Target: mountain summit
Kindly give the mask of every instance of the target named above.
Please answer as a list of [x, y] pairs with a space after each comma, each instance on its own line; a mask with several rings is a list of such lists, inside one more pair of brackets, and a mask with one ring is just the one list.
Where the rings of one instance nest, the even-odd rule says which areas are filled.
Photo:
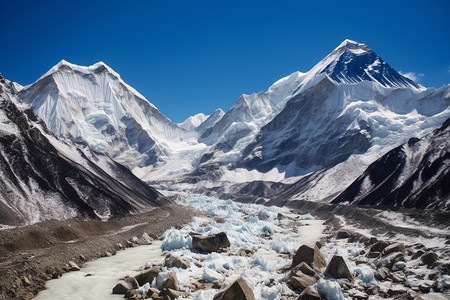
[[385, 62], [371, 49], [365, 44], [346, 39], [339, 46], [320, 62], [310, 71], [315, 75], [325, 73], [334, 81], [338, 83], [347, 83], [352, 84], [364, 81], [375, 81], [384, 87], [399, 88], [411, 88], [421, 90], [425, 88], [423, 86], [398, 73], [390, 65]]

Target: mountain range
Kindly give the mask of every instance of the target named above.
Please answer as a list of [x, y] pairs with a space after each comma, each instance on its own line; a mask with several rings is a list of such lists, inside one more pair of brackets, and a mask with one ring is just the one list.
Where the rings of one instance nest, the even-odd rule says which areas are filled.
[[[374, 175], [373, 170], [381, 167], [379, 161], [393, 149], [403, 149], [402, 159], [386, 160], [388, 165], [409, 165], [408, 160], [416, 147], [406, 149], [403, 144], [414, 138], [433, 139], [432, 131], [441, 126], [450, 116], [450, 86], [427, 88], [400, 74], [365, 44], [346, 40], [306, 73], [295, 72], [275, 82], [267, 91], [241, 96], [226, 113], [219, 109], [209, 116], [200, 113], [179, 124], [175, 124], [139, 93], [124, 82], [116, 72], [102, 62], [86, 67], [61, 61], [35, 82], [25, 87], [11, 83], [10, 93], [31, 107], [51, 132], [65, 143], [74, 143], [87, 151], [108, 157], [130, 170], [142, 180], [162, 189], [187, 189], [192, 191], [250, 196], [264, 202], [274, 195], [293, 201], [301, 200], [342, 203], [385, 204], [426, 208], [432, 207], [448, 209], [448, 205], [435, 204], [429, 197], [438, 197], [442, 203], [448, 200], [448, 193], [444, 191], [440, 195], [422, 193], [418, 200], [404, 201], [414, 189], [407, 189], [393, 200], [368, 201], [374, 197], [370, 190], [383, 189], [386, 197], [405, 182], [397, 178], [389, 187], [376, 180], [369, 181]], [[421, 141], [417, 145], [428, 144], [420, 159], [414, 158], [418, 168], [424, 168], [430, 158], [424, 153], [436, 153], [437, 143]], [[448, 170], [448, 140], [440, 139], [444, 145], [435, 163]], [[431, 168], [441, 174], [441, 168]]]

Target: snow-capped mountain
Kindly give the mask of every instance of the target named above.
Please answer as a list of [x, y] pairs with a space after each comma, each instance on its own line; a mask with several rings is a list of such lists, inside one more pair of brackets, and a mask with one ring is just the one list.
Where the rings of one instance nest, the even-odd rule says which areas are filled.
[[[81, 67], [62, 61], [33, 84], [25, 87], [17, 86], [18, 96], [31, 105], [57, 135], [88, 145], [132, 169], [134, 174], [148, 182], [165, 181], [178, 184], [180, 188], [189, 188], [183, 184], [204, 181], [204, 187], [216, 189], [219, 185], [259, 181], [281, 182], [290, 186], [285, 195], [292, 199], [323, 200], [333, 198], [364, 172], [365, 168], [388, 151], [414, 136], [421, 137], [429, 133], [450, 117], [450, 87], [426, 88], [398, 73], [365, 44], [346, 40], [306, 73], [296, 72], [277, 81], [265, 92], [241, 96], [229, 111], [218, 110], [209, 116], [198, 114], [177, 125], [164, 116], [140, 94], [130, 87], [110, 68], [102, 63], [87, 67]], [[278, 185], [264, 185], [266, 189]]]
[[202, 158], [198, 174], [205, 174], [216, 169], [216, 175], [228, 180], [256, 180], [249, 170], [256, 170], [260, 173], [271, 174], [267, 179], [278, 181], [288, 177], [301, 175], [331, 167], [345, 161], [351, 156], [357, 154], [364, 154], [365, 166], [393, 147], [415, 135], [422, 136], [441, 124], [450, 114], [450, 87], [446, 86], [439, 89], [426, 88], [399, 74], [366, 45], [352, 41], [346, 40], [307, 73], [296, 72], [278, 81], [266, 92], [242, 96], [217, 124], [201, 136], [200, 141], [210, 144], [214, 144], [213, 149]]
[[202, 113], [200, 113], [193, 116], [188, 117], [186, 120], [181, 123], [178, 123], [177, 125], [184, 129], [192, 131], [192, 130], [196, 130], [201, 124], [209, 118], [209, 115], [206, 115]]
[[422, 208], [438, 208], [442, 210], [450, 210], [450, 119], [447, 119], [442, 126], [423, 138], [412, 138], [406, 143], [388, 152], [368, 167], [365, 172], [338, 196], [331, 202], [336, 203], [343, 202], [362, 205], [389, 205]]
[[77, 66], [63, 60], [51, 69], [34, 83], [23, 88], [18, 95], [25, 102], [31, 104], [36, 113], [44, 120], [50, 130], [60, 137], [69, 138], [75, 142], [88, 145], [96, 151], [107, 154], [130, 169], [157, 164], [171, 153], [170, 143], [189, 139], [190, 133], [175, 124], [162, 114], [148, 101], [134, 89], [125, 83], [116, 72], [101, 62], [88, 67]]
[[0, 225], [21, 225], [33, 223], [48, 219], [63, 219], [75, 217], [106, 218], [150, 210], [169, 202], [155, 190], [137, 178], [126, 168], [107, 157], [93, 151], [85, 146], [78, 146], [68, 141], [61, 141], [48, 130], [45, 124], [30, 107], [19, 100], [15, 94], [17, 86], [3, 78], [0, 73], [0, 221]]

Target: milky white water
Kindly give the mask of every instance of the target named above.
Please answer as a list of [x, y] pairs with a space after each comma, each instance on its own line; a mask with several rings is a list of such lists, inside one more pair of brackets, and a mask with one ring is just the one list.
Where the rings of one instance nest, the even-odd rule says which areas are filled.
[[[323, 236], [325, 226], [321, 220], [316, 220], [310, 214], [300, 215], [291, 213], [287, 208], [269, 207], [253, 204], [243, 204], [200, 195], [179, 194], [178, 204], [201, 210], [207, 216], [194, 218], [192, 222], [179, 229], [169, 229], [162, 237], [162, 241], [155, 241], [153, 245], [131, 248], [118, 252], [116, 256], [102, 258], [86, 264], [81, 271], [65, 274], [59, 279], [49, 281], [46, 286], [47, 290], [41, 292], [36, 299], [123, 299], [123, 295], [111, 295], [112, 288], [118, 283], [119, 278], [137, 273], [138, 269], [148, 263], [152, 265], [163, 261], [163, 250], [183, 258], [191, 266], [186, 270], [175, 268], [164, 268], [160, 275], [164, 276], [172, 271], [176, 273], [180, 284], [180, 289], [189, 292], [189, 299], [212, 299], [217, 290], [199, 291], [190, 290], [192, 282], [199, 281], [214, 282], [219, 281], [226, 285], [240, 276], [244, 278], [253, 290], [257, 299], [273, 300], [280, 299], [281, 294], [288, 294], [292, 292], [285, 281], [283, 272], [276, 272], [290, 265], [292, 260], [287, 257], [287, 253], [293, 254], [303, 244], [312, 245]], [[207, 235], [225, 231], [232, 245], [225, 253], [202, 253], [192, 250], [192, 239], [189, 234], [191, 231]], [[239, 250], [251, 250], [252, 254], [245, 256], [239, 255]], [[151, 286], [159, 287], [155, 280]], [[272, 282], [269, 287], [267, 282]]]
[[[138, 268], [150, 260], [157, 261], [162, 261], [163, 259], [161, 248], [161, 241], [156, 240], [152, 245], [141, 246], [120, 251], [114, 256], [101, 258], [91, 262], [86, 263], [84, 267], [79, 271], [71, 272], [65, 274], [58, 279], [48, 281], [46, 285], [46, 290], [40, 292], [34, 299], [43, 300], [56, 299], [61, 300], [94, 299], [98, 300], [105, 299], [123, 299], [123, 295], [112, 295], [112, 288], [118, 283], [119, 278], [137, 273]], [[89, 274], [93, 275], [85, 277]]]

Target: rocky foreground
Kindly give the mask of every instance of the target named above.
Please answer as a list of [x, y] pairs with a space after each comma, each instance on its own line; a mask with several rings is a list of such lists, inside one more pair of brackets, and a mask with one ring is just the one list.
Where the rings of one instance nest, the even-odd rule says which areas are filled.
[[[421, 244], [407, 245], [400, 243], [379, 240], [375, 238], [367, 239], [360, 235], [339, 230], [335, 238], [328, 239], [328, 243], [332, 243], [336, 240], [346, 240], [350, 243], [358, 242], [366, 247], [353, 253], [350, 260], [357, 265], [367, 264], [374, 269], [355, 268], [356, 272], [351, 272], [344, 256], [334, 254], [328, 264], [319, 249], [323, 246], [318, 241], [314, 247], [302, 245], [293, 257], [291, 266], [287, 269], [277, 271], [286, 273], [286, 278], [294, 291], [300, 295], [288, 294], [282, 295], [281, 299], [342, 299], [346, 298], [355, 299], [384, 298], [421, 300], [423, 294], [433, 293], [432, 299], [446, 299], [443, 293], [440, 297], [435, 294], [448, 292], [450, 287], [449, 264], [443, 264], [438, 254]], [[162, 272], [162, 268], [178, 268], [185, 269], [189, 268], [189, 263], [181, 258], [168, 253], [163, 265], [152, 266], [136, 275], [124, 278], [111, 291], [116, 294], [123, 294], [126, 299], [176, 299], [180, 297], [186, 298], [190, 294], [181, 288], [175, 272], [171, 272], [161, 283], [162, 289], [152, 288], [144, 290], [140, 287], [159, 279], [158, 275]], [[213, 300], [255, 299], [253, 292], [245, 280], [241, 277], [221, 290], [214, 296]], [[205, 237], [193, 235], [194, 251], [205, 252], [226, 251], [230, 244], [225, 233]], [[213, 282], [203, 281], [191, 282], [190, 293], [202, 289], [221, 289], [224, 283], [214, 278]], [[242, 250], [237, 255], [251, 255], [251, 251]]]
[[[404, 231], [380, 233], [383, 228], [374, 229], [379, 232], [376, 238], [366, 228], [356, 229], [352, 225], [339, 222], [342, 217], [330, 216], [327, 222], [326, 235], [314, 244], [302, 245], [294, 252], [279, 249], [273, 253], [280, 258], [273, 269], [261, 256], [261, 249], [251, 244], [236, 245], [236, 242], [230, 242], [226, 233], [204, 233], [228, 221], [214, 216], [218, 211], [213, 212], [207, 209], [211, 218], [183, 237], [192, 243], [187, 243], [182, 250], [167, 249], [164, 263], [148, 263], [136, 274], [124, 278], [111, 289], [113, 293], [120, 294], [129, 299], [178, 299], [179, 297], [193, 299], [326, 299], [330, 300], [353, 299], [448, 299], [450, 294], [450, 264], [447, 239], [445, 230], [441, 232], [441, 236], [403, 236]], [[301, 220], [302, 216], [278, 213], [274, 221], [279, 227], [258, 233], [259, 244], [263, 244], [262, 240], [268, 240], [273, 250], [278, 238], [275, 233], [283, 228], [292, 234], [300, 227], [307, 228], [312, 221]], [[238, 211], [245, 215], [245, 219], [257, 224], [261, 219], [268, 220], [274, 216], [258, 214], [242, 206]], [[247, 271], [251, 268], [256, 269], [255, 277], [268, 271], [273, 273], [257, 279], [251, 277]], [[247, 264], [235, 266], [231, 262], [241, 261]], [[195, 275], [199, 269], [203, 272], [200, 277]], [[212, 258], [217, 261], [213, 264], [209, 263]], [[188, 275], [190, 281], [185, 281]], [[184, 279], [179, 280], [180, 274]]]

